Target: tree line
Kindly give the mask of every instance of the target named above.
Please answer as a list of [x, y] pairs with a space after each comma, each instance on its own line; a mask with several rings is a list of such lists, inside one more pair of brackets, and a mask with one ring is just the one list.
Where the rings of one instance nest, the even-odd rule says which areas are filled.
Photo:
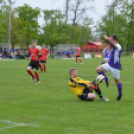
[[[119, 42], [123, 47], [124, 50], [130, 50], [134, 49], [134, 0], [115, 0], [110, 4], [106, 6], [106, 15], [102, 16], [100, 22], [99, 20], [95, 26], [96, 38], [93, 32], [93, 27], [89, 26], [94, 23], [87, 13], [87, 12], [93, 8], [84, 5], [88, 2], [92, 2], [89, 0], [73, 0], [71, 3], [71, 0], [67, 0], [67, 4], [66, 13], [60, 10], [43, 10], [38, 7], [34, 8], [29, 5], [25, 4], [22, 6], [16, 7], [12, 7], [11, 19], [12, 23], [11, 42], [13, 49], [16, 44], [23, 48], [28, 48], [29, 44], [31, 44], [32, 40], [37, 40], [39, 45], [43, 43], [50, 46], [52, 50], [57, 44], [75, 44], [84, 45], [88, 39], [99, 38], [106, 34], [109, 36], [112, 34], [116, 34], [119, 38]], [[9, 8], [5, 0], [1, 0], [0, 3], [0, 42], [4, 43], [8, 43], [8, 8]], [[41, 15], [43, 12], [44, 21], [44, 26], [39, 25], [38, 19]]]
[[[58, 44], [77, 44], [81, 45], [84, 43], [83, 38], [90, 38], [92, 37], [91, 28], [89, 27], [90, 23], [88, 19], [86, 17], [83, 24], [85, 23], [85, 25], [83, 25], [76, 23], [76, 20], [73, 24], [66, 24], [65, 22], [65, 18], [66, 16], [62, 11], [58, 10], [42, 10], [38, 7], [34, 8], [29, 5], [25, 4], [22, 6], [17, 7], [13, 8], [12, 6], [11, 21], [12, 23], [11, 40], [12, 47], [14, 48], [15, 45], [18, 45], [23, 48], [28, 48], [29, 44], [31, 44], [32, 40], [37, 40], [39, 45], [42, 45], [43, 41], [46, 45], [49, 45], [53, 50], [53, 46], [55, 46]], [[8, 37], [7, 39], [8, 31], [8, 7], [7, 3], [3, 0], [0, 4], [0, 23], [1, 21], [0, 30], [0, 42], [4, 43], [8, 42]], [[40, 17], [41, 13], [42, 11], [44, 15], [44, 25], [40, 26], [38, 22], [38, 17]]]
[[122, 46], [125, 52], [126, 51], [134, 50], [134, 1], [132, 0], [113, 0], [112, 4], [106, 5], [106, 14], [100, 19], [102, 20], [98, 22], [96, 26], [96, 31], [98, 34], [100, 36], [104, 34], [110, 35], [115, 34], [118, 36], [119, 40], [119, 42]]

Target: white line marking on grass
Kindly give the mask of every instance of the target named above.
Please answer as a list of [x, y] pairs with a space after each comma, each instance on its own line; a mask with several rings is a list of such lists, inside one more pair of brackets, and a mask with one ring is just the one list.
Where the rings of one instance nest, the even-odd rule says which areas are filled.
[[12, 124], [14, 126], [10, 126], [1, 128], [0, 129], [1, 130], [9, 128], [20, 127], [26, 126], [29, 127], [27, 126], [34, 127], [40, 127], [38, 125], [27, 123], [19, 123], [6, 120], [0, 120], [1, 123]]
[[0, 59], [0, 61], [15, 61], [15, 59], [10, 60], [12, 59]]

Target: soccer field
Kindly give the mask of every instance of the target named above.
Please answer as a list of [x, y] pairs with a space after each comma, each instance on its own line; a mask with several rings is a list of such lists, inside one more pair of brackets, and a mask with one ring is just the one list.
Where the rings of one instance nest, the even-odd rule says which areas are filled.
[[69, 88], [68, 84], [69, 78], [69, 70], [72, 66], [78, 69], [78, 74], [81, 78], [86, 79], [91, 81], [95, 79], [97, 75], [95, 70], [97, 66], [101, 63], [103, 59], [96, 58], [88, 59], [83, 59], [83, 64], [75, 64], [75, 59], [48, 59], [47, 66], [47, 73], [39, 73], [41, 83], [37, 85], [33, 82], [31, 82], [31, 77], [27, 74], [26, 69], [29, 62], [28, 60], [0, 61], [0, 134], [133, 134], [134, 128], [134, 99], [134, 59], [130, 57], [123, 57], [121, 60], [123, 69], [121, 72], [121, 81], [123, 84], [123, 96], [120, 102], [115, 101], [118, 94], [116, 86], [112, 77], [110, 73], [106, 73], [111, 79], [109, 88], [106, 87], [105, 83], [100, 84], [100, 87], [104, 96], [111, 100], [108, 102], [100, 102], [98, 95], [95, 101], [91, 102], [86, 102], [78, 100], [74, 95]]

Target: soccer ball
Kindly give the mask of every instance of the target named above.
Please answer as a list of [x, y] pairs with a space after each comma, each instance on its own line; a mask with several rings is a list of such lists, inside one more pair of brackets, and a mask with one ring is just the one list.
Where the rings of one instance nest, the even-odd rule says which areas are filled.
[[97, 82], [101, 83], [105, 81], [105, 77], [102, 75], [98, 75], [96, 79]]

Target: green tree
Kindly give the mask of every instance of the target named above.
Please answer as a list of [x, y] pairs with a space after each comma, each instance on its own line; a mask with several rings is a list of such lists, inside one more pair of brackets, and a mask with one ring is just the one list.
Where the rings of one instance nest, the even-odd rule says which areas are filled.
[[30, 6], [26, 4], [23, 5], [25, 6], [17, 7], [16, 9], [16, 13], [18, 13], [19, 17], [18, 16], [19, 22], [19, 31], [20, 29], [22, 33], [23, 30], [23, 33], [24, 41], [28, 49], [29, 44], [33, 41], [32, 40], [38, 39], [38, 32], [40, 31], [40, 27], [38, 23], [38, 18], [40, 14], [40, 9], [38, 7], [34, 8], [33, 8]]
[[[44, 37], [44, 40], [47, 45], [50, 45], [50, 51], [53, 50], [53, 46], [55, 46], [63, 40], [65, 35], [62, 31], [62, 29], [64, 25], [63, 21], [65, 16], [66, 15], [62, 14], [59, 10], [46, 10], [42, 11], [44, 12], [44, 18], [45, 24], [43, 28], [43, 32], [44, 30], [42, 37]], [[41, 38], [41, 35], [40, 36]]]

